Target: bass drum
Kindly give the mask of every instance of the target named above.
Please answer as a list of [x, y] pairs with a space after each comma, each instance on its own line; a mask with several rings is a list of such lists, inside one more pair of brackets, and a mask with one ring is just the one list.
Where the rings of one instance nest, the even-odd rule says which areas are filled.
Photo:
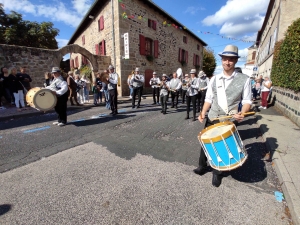
[[29, 90], [26, 95], [26, 102], [32, 107], [37, 109], [41, 111], [48, 111], [52, 109], [56, 106], [57, 100], [56, 95], [52, 94], [51, 90], [43, 88], [36, 87]]

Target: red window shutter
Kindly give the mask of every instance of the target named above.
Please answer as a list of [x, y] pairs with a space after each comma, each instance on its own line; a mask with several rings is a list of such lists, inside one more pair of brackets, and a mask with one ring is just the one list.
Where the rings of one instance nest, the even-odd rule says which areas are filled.
[[157, 58], [158, 58], [158, 40], [155, 40], [154, 43], [154, 57]]
[[188, 63], [188, 51], [186, 51], [186, 63]]
[[74, 68], [74, 59], [71, 59], [70, 62], [70, 67], [73, 68]]
[[100, 18], [98, 21], [98, 30], [100, 33]]
[[76, 56], [75, 61], [75, 68], [78, 68], [79, 67], [78, 56]]
[[102, 15], [100, 18], [100, 30], [103, 30], [104, 28], [104, 18]]
[[102, 44], [101, 55], [106, 55], [105, 41], [106, 40], [102, 40], [102, 43], [101, 46]]
[[156, 29], [156, 23], [157, 25], [156, 21], [152, 21], [152, 27], [155, 31]]
[[97, 44], [96, 43], [95, 48], [96, 55], [99, 55], [99, 45]]
[[152, 27], [152, 20], [148, 19], [148, 27]]
[[81, 59], [82, 64], [86, 64], [84, 63], [85, 59], [83, 58], [85, 58], [82, 54]]
[[140, 46], [140, 55], [145, 55], [146, 54], [145, 45], [145, 37], [144, 36], [140, 34], [139, 36]]
[[181, 62], [181, 57], [182, 59], [181, 53], [181, 51], [182, 53], [181, 48], [179, 48], [178, 57], [178, 62]]
[[200, 56], [198, 56], [197, 59], [197, 64], [199, 67], [200, 63]]
[[85, 35], [83, 35], [82, 38], [82, 45], [86, 44], [85, 43]]

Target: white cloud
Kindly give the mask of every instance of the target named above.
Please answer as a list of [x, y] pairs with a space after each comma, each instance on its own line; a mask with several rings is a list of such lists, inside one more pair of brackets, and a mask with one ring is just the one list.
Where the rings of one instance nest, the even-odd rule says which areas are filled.
[[214, 25], [221, 26], [220, 33], [230, 36], [235, 36], [244, 35], [248, 33], [252, 33], [260, 29], [263, 22], [264, 16], [270, 0], [228, 0], [225, 6], [223, 6], [214, 14], [206, 17], [202, 22], [205, 26], [210, 26]]
[[81, 15], [85, 15], [86, 11], [87, 12], [91, 5], [91, 0], [72, 0], [73, 7], [76, 11], [78, 13]]
[[198, 11], [205, 10], [205, 8], [201, 7], [197, 7], [191, 6], [187, 8], [184, 12], [185, 14], [189, 13], [187, 14], [195, 15]]
[[37, 5], [32, 3], [28, 0], [0, 0], [4, 5], [4, 10], [12, 10], [23, 13], [27, 13], [31, 14], [35, 16], [42, 16], [49, 19], [53, 21], [57, 21], [65, 23], [65, 24], [73, 27], [77, 27], [83, 17], [91, 5], [91, 0], [72, 0], [72, 6], [75, 10], [69, 7], [66, 7], [63, 2], [56, 1], [48, 4], [49, 5], [43, 4]]
[[69, 40], [65, 39], [62, 39], [56, 38], [56, 40], [58, 43], [58, 47], [61, 48], [67, 45], [67, 44]]

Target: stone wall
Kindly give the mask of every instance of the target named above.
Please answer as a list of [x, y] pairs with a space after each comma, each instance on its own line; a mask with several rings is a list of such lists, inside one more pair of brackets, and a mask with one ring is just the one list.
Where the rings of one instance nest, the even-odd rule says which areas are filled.
[[296, 124], [300, 127], [300, 93], [296, 93], [293, 91], [285, 88], [277, 87], [273, 87], [272, 90], [271, 99], [270, 99], [272, 104], [278, 109], [287, 117]]
[[[27, 73], [31, 76], [32, 80], [31, 87], [42, 87], [44, 82], [44, 72], [50, 72], [53, 66], [59, 66], [63, 56], [69, 53], [78, 52], [83, 55], [89, 60], [91, 67], [93, 71], [98, 71], [98, 68], [107, 67], [110, 63], [110, 57], [104, 56], [95, 56], [85, 49], [77, 45], [69, 45], [59, 49], [52, 50], [48, 49], [34, 48], [21, 46], [9, 45], [4, 45], [0, 44], [0, 67], [6, 66], [7, 68], [16, 67], [19, 73], [21, 66], [27, 66]], [[94, 74], [91, 75], [94, 77]]]

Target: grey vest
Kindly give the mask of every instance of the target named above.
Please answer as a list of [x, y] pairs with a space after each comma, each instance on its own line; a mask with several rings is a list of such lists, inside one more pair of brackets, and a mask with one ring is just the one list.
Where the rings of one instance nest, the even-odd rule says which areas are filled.
[[64, 81], [63, 77], [62, 76], [58, 76], [60, 77], [55, 78], [49, 86], [49, 89], [57, 91], [61, 89], [56, 85], [58, 85]]
[[199, 90], [206, 87], [208, 85], [206, 76], [205, 79], [199, 78]]
[[[227, 99], [228, 109], [229, 112], [234, 109], [238, 107], [238, 105], [242, 99], [243, 89], [244, 91], [244, 86], [246, 82], [249, 77], [246, 75], [241, 73], [237, 73], [231, 82], [228, 86], [225, 91]], [[213, 100], [211, 107], [211, 108], [208, 115], [209, 119], [212, 119], [217, 117], [226, 115], [226, 114], [221, 108], [218, 104], [217, 90], [216, 83], [216, 79], [220, 79], [220, 76], [216, 76], [216, 77], [212, 84]]]

